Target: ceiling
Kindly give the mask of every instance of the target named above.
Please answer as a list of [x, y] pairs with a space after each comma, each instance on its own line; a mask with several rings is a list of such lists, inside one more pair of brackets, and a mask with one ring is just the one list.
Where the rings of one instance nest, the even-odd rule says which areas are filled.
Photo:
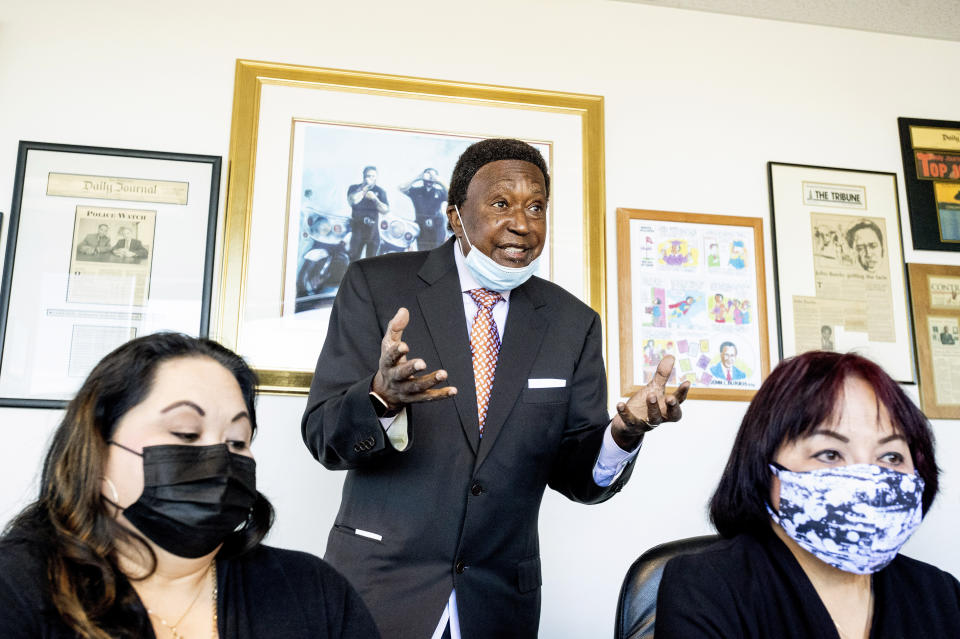
[[956, 41], [960, 41], [960, 0], [615, 0], [619, 1], [767, 19], [855, 29], [860, 30]]

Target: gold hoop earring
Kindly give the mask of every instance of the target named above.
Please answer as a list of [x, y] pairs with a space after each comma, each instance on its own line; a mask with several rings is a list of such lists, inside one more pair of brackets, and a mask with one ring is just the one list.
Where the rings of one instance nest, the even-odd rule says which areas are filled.
[[112, 493], [113, 497], [113, 504], [119, 508], [119, 495], [117, 489], [115, 485], [109, 478], [105, 476], [100, 476], [102, 481], [106, 482]]

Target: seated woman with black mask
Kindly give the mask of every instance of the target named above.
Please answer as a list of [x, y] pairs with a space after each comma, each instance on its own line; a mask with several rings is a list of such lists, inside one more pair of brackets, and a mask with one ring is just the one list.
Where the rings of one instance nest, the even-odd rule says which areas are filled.
[[55, 433], [43, 467], [39, 497], [10, 523], [0, 541], [0, 638], [75, 638], [238, 639], [365, 638], [378, 636], [372, 619], [355, 591], [330, 567], [312, 555], [260, 545], [273, 520], [272, 506], [256, 488], [255, 463], [249, 446], [257, 425], [254, 405], [256, 376], [241, 358], [214, 342], [175, 334], [156, 334], [130, 341], [105, 357], [86, 379]]
[[667, 564], [659, 590], [656, 623], [656, 639], [817, 638], [960, 637], [960, 582], [935, 567], [897, 554], [931, 506], [939, 483], [929, 422], [895, 382], [875, 364], [857, 355], [814, 351], [783, 361], [764, 383], [747, 409], [725, 470], [710, 504], [711, 519], [724, 539], [700, 554], [676, 557]]

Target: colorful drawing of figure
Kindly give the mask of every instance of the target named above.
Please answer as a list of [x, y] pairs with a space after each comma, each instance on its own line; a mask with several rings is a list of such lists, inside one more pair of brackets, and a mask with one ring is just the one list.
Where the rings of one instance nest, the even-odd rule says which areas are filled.
[[653, 306], [651, 311], [652, 325], [656, 327], [665, 327], [665, 318], [663, 315], [662, 302], [659, 298], [655, 298], [653, 302]]
[[726, 319], [726, 307], [724, 303], [724, 295], [717, 293], [715, 296], [715, 301], [711, 312], [713, 313], [715, 323], [725, 323]]
[[684, 242], [681, 240], [670, 240], [669, 247], [663, 246], [661, 250], [661, 258], [664, 263], [671, 266], [683, 266], [692, 260], [692, 256], [684, 250]]
[[743, 240], [735, 240], [732, 244], [730, 251], [729, 265], [734, 268], [739, 270], [745, 268], [746, 264], [745, 260], [746, 252], [745, 246]]
[[655, 355], [654, 344], [654, 340], [648, 339], [646, 343], [643, 348], [643, 353], [644, 361], [645, 365], [653, 366], [658, 361], [654, 359]]
[[720, 267], [721, 262], [720, 261], [719, 248], [717, 242], [710, 242], [708, 248], [707, 267], [714, 268]]
[[715, 380], [728, 383], [745, 379], [747, 374], [735, 365], [738, 351], [736, 346], [733, 342], [725, 341], [720, 346], [720, 360], [713, 366], [709, 369]]
[[743, 300], [740, 304], [741, 324], [745, 325], [750, 324], [751, 319], [750, 304], [749, 300]]
[[743, 313], [741, 309], [741, 302], [735, 299], [731, 301], [732, 309], [732, 317], [734, 325], [743, 325]]
[[695, 303], [695, 298], [692, 296], [687, 296], [686, 298], [678, 302], [669, 305], [672, 320], [673, 319], [679, 319], [687, 314]]
[[651, 236], [647, 235], [641, 248], [642, 256], [643, 260], [651, 260], [653, 251], [655, 247], [653, 238]]
[[664, 328], [666, 327], [666, 321], [664, 304], [665, 292], [663, 288], [654, 287], [650, 289], [651, 302], [643, 308], [644, 312], [643, 325]]

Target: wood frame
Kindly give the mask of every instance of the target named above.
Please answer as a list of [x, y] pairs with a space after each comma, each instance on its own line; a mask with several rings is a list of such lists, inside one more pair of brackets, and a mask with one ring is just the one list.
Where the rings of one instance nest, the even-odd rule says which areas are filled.
[[[747, 401], [751, 399], [770, 370], [764, 257], [763, 222], [761, 218], [617, 208], [619, 329], [621, 396], [630, 396], [642, 386], [636, 380], [637, 353], [646, 350], [639, 344], [662, 341], [668, 345], [666, 352], [676, 356], [677, 377], [693, 375], [697, 378], [688, 395], [695, 399]], [[702, 289], [703, 307], [699, 308], [699, 298], [687, 309], [693, 319], [703, 310], [703, 320], [688, 320], [668, 305], [670, 297], [665, 288], [663, 299], [655, 298], [653, 306], [660, 306], [663, 326], [653, 319], [649, 325], [635, 326], [634, 266], [648, 267], [649, 281], [675, 281], [699, 278], [702, 284], [712, 288]], [[675, 237], [696, 238], [697, 247], [688, 249], [698, 274], [682, 272], [664, 263], [658, 256], [634, 258], [634, 248], [639, 249], [631, 235], [631, 223], [638, 223], [634, 230], [645, 234], [645, 243], [656, 235], [661, 246], [670, 241], [665, 231], [675, 227]], [[752, 312], [753, 321], [728, 325], [725, 315], [711, 319], [708, 303], [721, 291], [747, 291], [746, 301], [753, 297]], [[728, 382], [710, 373], [711, 368], [720, 367], [719, 358], [711, 354], [728, 341], [734, 344], [738, 359], [748, 352], [752, 354], [752, 368], [743, 382]], [[738, 277], [733, 264], [733, 249], [727, 251], [728, 262], [721, 261], [720, 246], [736, 244], [740, 240], [740, 248], [753, 253], [753, 259], [746, 259], [747, 272]], [[728, 295], [720, 295], [720, 302], [727, 301], [727, 308], [748, 308]], [[667, 326], [668, 308], [671, 315], [678, 314], [676, 326]], [[717, 250], [716, 257], [708, 253], [708, 242], [712, 237]], [[681, 336], [695, 334], [699, 329], [701, 337], [690, 339]], [[656, 365], [656, 361], [649, 357], [644, 366]], [[744, 245], [743, 238], [752, 239], [752, 244]], [[658, 316], [651, 309], [651, 318]], [[710, 346], [703, 350], [704, 341]], [[706, 355], [708, 362], [701, 366]]]
[[[923, 409], [928, 418], [960, 419], [960, 392], [956, 403], [939, 403], [937, 389], [938, 381], [960, 391], [960, 380], [953, 377], [938, 380], [938, 375], [960, 375], [960, 342], [955, 335], [948, 336], [950, 349], [941, 349], [940, 361], [934, 362], [930, 318], [942, 319], [955, 325], [960, 325], [960, 266], [916, 264], [910, 263], [908, 268], [919, 377], [920, 398]], [[939, 278], [936, 284], [942, 288], [950, 287], [950, 292], [941, 293], [945, 300], [947, 295], [956, 296], [954, 301], [933, 306], [931, 298], [932, 278]], [[956, 367], [953, 371], [949, 370], [950, 363]], [[956, 348], [956, 355], [948, 350]], [[940, 340], [941, 344], [947, 344], [946, 340]], [[941, 368], [938, 372], [938, 362]]]

